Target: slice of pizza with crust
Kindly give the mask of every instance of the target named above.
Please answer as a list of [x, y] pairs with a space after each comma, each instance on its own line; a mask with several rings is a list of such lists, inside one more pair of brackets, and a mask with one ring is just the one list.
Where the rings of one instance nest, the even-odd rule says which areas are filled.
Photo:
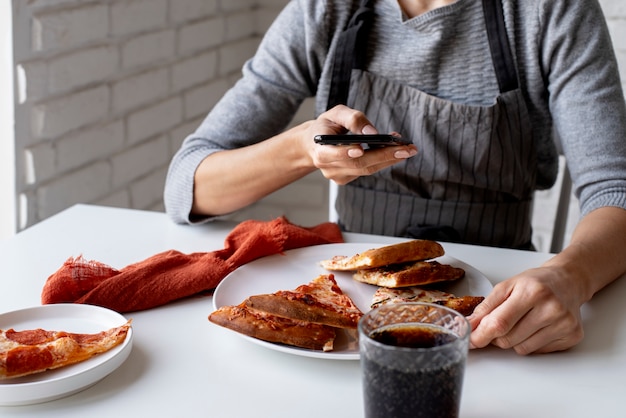
[[248, 336], [275, 343], [280, 343], [313, 350], [332, 351], [337, 329], [329, 326], [286, 318], [251, 308], [243, 303], [237, 306], [223, 306], [209, 315], [209, 320], [216, 324]]
[[281, 290], [271, 294], [254, 295], [245, 300], [244, 304], [249, 307], [283, 317], [341, 328], [348, 328], [355, 329], [363, 314], [348, 295], [344, 294], [338, 285], [333, 274], [319, 276], [308, 283], [299, 286], [293, 290]]
[[362, 270], [358, 270], [353, 276], [354, 279], [360, 282], [366, 283], [389, 288], [395, 288], [429, 284], [439, 282], [458, 280], [464, 277], [465, 273], [464, 269], [456, 267], [446, 264], [442, 264], [436, 261], [419, 261], [399, 264], [392, 264], [382, 267]]
[[437, 290], [424, 289], [419, 287], [400, 288], [396, 289], [380, 287], [375, 293], [372, 299], [371, 309], [374, 309], [380, 306], [387, 304], [407, 302], [424, 302], [438, 304], [456, 310], [466, 316], [470, 315], [478, 304], [485, 299], [481, 296], [458, 296]]
[[381, 267], [391, 264], [405, 263], [413, 261], [421, 261], [439, 257], [444, 255], [444, 249], [440, 244], [434, 241], [426, 240], [413, 240], [409, 241], [377, 248], [370, 249], [361, 253], [350, 256], [337, 255], [327, 260], [323, 260], [319, 263], [328, 270], [335, 271], [346, 271], [366, 269]]
[[23, 330], [17, 331], [13, 329], [0, 330], [0, 379], [12, 378], [34, 374], [78, 363], [110, 350], [124, 341], [130, 328], [130, 320], [124, 325], [93, 334], [83, 334], [39, 329]]

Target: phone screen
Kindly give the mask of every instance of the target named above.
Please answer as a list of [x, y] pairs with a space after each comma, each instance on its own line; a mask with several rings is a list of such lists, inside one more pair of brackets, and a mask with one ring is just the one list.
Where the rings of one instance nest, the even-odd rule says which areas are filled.
[[340, 145], [359, 144], [366, 145], [370, 147], [393, 146], [396, 145], [406, 145], [411, 143], [411, 141], [393, 135], [385, 134], [364, 134], [360, 135], [347, 134], [343, 135], [316, 135], [314, 139], [316, 143], [326, 145]]

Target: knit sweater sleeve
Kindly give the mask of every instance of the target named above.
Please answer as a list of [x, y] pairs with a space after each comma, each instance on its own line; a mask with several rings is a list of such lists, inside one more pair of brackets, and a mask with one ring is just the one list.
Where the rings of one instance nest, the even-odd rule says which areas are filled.
[[234, 86], [230, 88], [210, 112], [195, 132], [187, 137], [171, 161], [165, 185], [164, 196], [165, 208], [171, 219], [178, 223], [204, 223], [212, 217], [190, 217], [193, 200], [194, 174], [199, 164], [208, 156], [218, 151], [239, 148], [259, 142], [279, 133], [288, 125], [304, 99], [316, 95], [320, 76], [327, 54], [333, 31], [327, 28], [337, 14], [325, 12], [328, 5], [326, 1], [291, 0], [286, 6], [267, 31], [253, 58], [247, 61], [242, 70], [242, 76]]
[[574, 182], [574, 189], [579, 199], [583, 216], [601, 206], [614, 206], [626, 208], [626, 104], [621, 86], [617, 64], [606, 23], [597, 0], [575, 1], [541, 1], [542, 8], [538, 17], [543, 31], [538, 38], [544, 76], [547, 81], [548, 107]]

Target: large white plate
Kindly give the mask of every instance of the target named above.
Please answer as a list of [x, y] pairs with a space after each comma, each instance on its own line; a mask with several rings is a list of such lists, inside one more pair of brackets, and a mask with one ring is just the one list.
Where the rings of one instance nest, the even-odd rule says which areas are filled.
[[[96, 383], [119, 367], [126, 359], [131, 352], [133, 334], [131, 329], [123, 343], [109, 351], [77, 364], [20, 378], [0, 380], [0, 405], [8, 406], [34, 404], [48, 401], [71, 395]], [[117, 312], [102, 307], [80, 304], [54, 304], [34, 307], [0, 314], [0, 329], [12, 328], [19, 330], [40, 328], [50, 330], [60, 330], [75, 333], [95, 333], [122, 325], [128, 321]]]
[[[319, 262], [337, 255], [351, 256], [373, 248], [381, 247], [382, 244], [350, 243], [319, 245], [286, 251], [284, 255], [273, 255], [256, 260], [239, 268], [226, 277], [216, 288], [213, 299], [214, 308], [231, 305], [238, 305], [248, 297], [257, 294], [272, 293], [279, 290], [290, 290], [311, 280], [321, 274], [330, 273], [320, 266]], [[239, 334], [250, 341], [275, 350], [298, 355], [317, 358], [345, 360], [359, 360], [357, 337], [347, 332], [340, 332], [335, 342], [333, 352], [325, 352], [298, 348], [264, 341]], [[439, 284], [431, 287], [458, 295], [486, 296], [492, 289], [492, 285], [483, 274], [471, 266], [455, 258], [445, 255], [436, 260], [442, 263], [449, 264], [465, 269], [466, 274], [463, 279], [449, 284]], [[372, 297], [378, 287], [353, 280], [349, 272], [333, 272], [338, 284], [344, 293], [350, 296], [358, 307], [364, 312], [369, 311]]]

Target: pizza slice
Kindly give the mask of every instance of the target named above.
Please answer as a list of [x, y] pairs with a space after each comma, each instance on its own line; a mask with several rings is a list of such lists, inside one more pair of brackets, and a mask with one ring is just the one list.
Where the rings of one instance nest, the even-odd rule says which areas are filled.
[[360, 282], [391, 288], [406, 287], [420, 285], [425, 285], [438, 282], [458, 280], [465, 276], [465, 271], [461, 268], [455, 267], [435, 261], [419, 261], [399, 264], [393, 264], [378, 268], [359, 270], [353, 275], [354, 279]]
[[375, 293], [372, 299], [371, 309], [387, 304], [409, 302], [424, 302], [442, 305], [455, 310], [466, 316], [470, 315], [478, 304], [485, 299], [481, 296], [464, 296], [458, 297], [450, 293], [434, 290], [423, 289], [419, 287], [413, 287], [393, 289], [392, 288], [380, 287]]
[[0, 330], [0, 379], [14, 378], [42, 372], [81, 362], [101, 353], [108, 351], [122, 343], [125, 339], [130, 328], [130, 320], [124, 325], [93, 334], [83, 334], [37, 329], [17, 331], [13, 329]]
[[251, 308], [243, 303], [237, 306], [223, 306], [209, 315], [209, 320], [216, 324], [248, 336], [275, 343], [280, 343], [315, 350], [332, 351], [337, 329], [329, 326], [291, 319], [278, 316]]
[[355, 329], [363, 314], [348, 295], [343, 293], [332, 274], [319, 276], [308, 283], [300, 286], [293, 290], [281, 290], [271, 294], [254, 295], [245, 300], [244, 304], [249, 307], [283, 317], [341, 328], [348, 328]]
[[361, 253], [350, 256], [335, 256], [330, 259], [321, 261], [320, 264], [328, 270], [335, 271], [347, 271], [382, 267], [391, 264], [405, 263], [413, 261], [421, 261], [439, 257], [444, 255], [444, 249], [440, 244], [434, 241], [426, 240], [412, 240], [409, 241], [377, 248], [370, 249]]

